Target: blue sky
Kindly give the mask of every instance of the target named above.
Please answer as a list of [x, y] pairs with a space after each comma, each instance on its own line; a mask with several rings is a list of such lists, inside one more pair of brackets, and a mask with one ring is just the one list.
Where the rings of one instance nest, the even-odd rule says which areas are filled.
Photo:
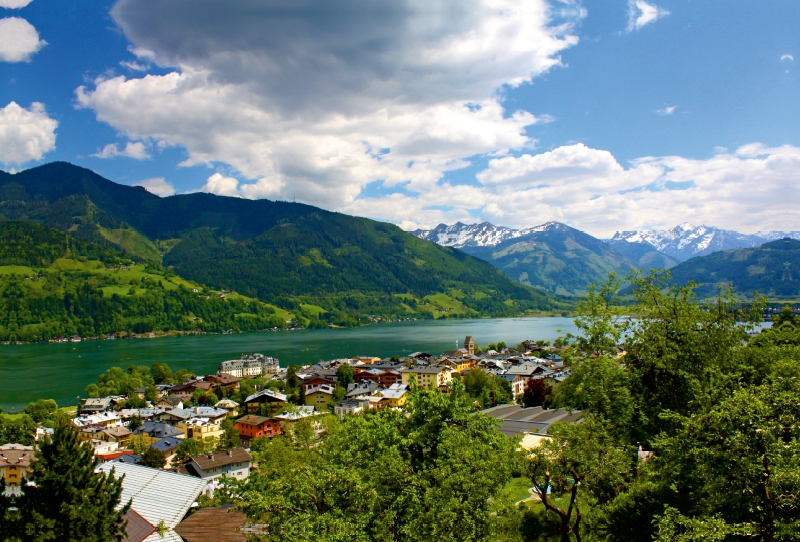
[[0, 163], [8, 171], [61, 159], [86, 167], [118, 183], [143, 184], [161, 195], [202, 190], [230, 196], [299, 200], [329, 209], [396, 222], [407, 228], [481, 219], [519, 228], [557, 219], [600, 236], [622, 229], [665, 227], [689, 221], [750, 232], [763, 229], [799, 230], [796, 173], [800, 164], [800, 95], [794, 57], [800, 61], [800, 8], [795, 1], [734, 2], [719, 0], [584, 0], [494, 0], [296, 1], [288, 11], [276, 0], [201, 0], [89, 2], [0, 1]]

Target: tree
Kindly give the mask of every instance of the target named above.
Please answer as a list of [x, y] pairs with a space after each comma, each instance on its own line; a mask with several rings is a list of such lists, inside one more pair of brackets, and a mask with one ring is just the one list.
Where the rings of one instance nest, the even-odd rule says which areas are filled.
[[164, 452], [151, 446], [145, 450], [139, 463], [141, 465], [158, 469], [163, 469], [166, 464], [166, 456]]
[[[613, 498], [633, 464], [631, 454], [617, 447], [606, 431], [599, 419], [591, 418], [580, 424], [556, 424], [548, 430], [552, 438], [546, 439], [536, 448], [522, 458], [523, 465], [545, 509], [553, 514], [547, 516], [547, 521], [554, 525], [562, 542], [571, 542], [571, 534], [580, 542], [583, 513], [579, 496], [583, 495], [581, 502], [605, 501]], [[558, 506], [554, 500], [558, 497], [565, 497], [565, 506]]]
[[127, 427], [129, 431], [134, 432], [144, 424], [142, 418], [138, 413], [130, 418], [128, 422]]
[[133, 450], [136, 455], [142, 456], [148, 448], [149, 442], [149, 438], [146, 434], [142, 433], [140, 434], [136, 434], [131, 436], [127, 443], [127, 447], [132, 450]]
[[225, 434], [220, 443], [220, 447], [223, 449], [229, 449], [240, 446], [239, 432], [236, 427], [234, 419], [227, 418], [222, 422], [221, 427], [225, 432]]
[[525, 407], [531, 407], [542, 406], [547, 398], [552, 394], [552, 388], [544, 379], [540, 378], [535, 379], [531, 378], [526, 381], [522, 398], [522, 402]]
[[52, 440], [48, 439], [40, 444], [32, 467], [36, 485], [25, 485], [24, 493], [16, 504], [20, 512], [18, 532], [12, 534], [21, 540], [97, 541], [121, 540], [125, 535], [125, 523], [124, 516], [130, 506], [130, 502], [119, 507], [123, 482], [112, 474], [95, 473], [99, 461], [89, 443], [80, 441], [77, 430], [67, 418], [60, 418], [57, 422]]
[[29, 415], [34, 422], [38, 424], [52, 418], [54, 414], [58, 411], [58, 405], [53, 399], [41, 399], [34, 402], [30, 403], [25, 407], [24, 412]]
[[276, 437], [255, 456], [259, 465], [243, 488], [241, 508], [254, 521], [269, 521], [272, 527], [264, 540], [332, 541], [337, 540], [371, 541], [409, 540], [471, 540], [502, 539], [499, 527], [511, 512], [500, 489], [510, 478], [514, 462], [515, 442], [495, 429], [498, 422], [481, 413], [474, 413], [472, 401], [456, 383], [451, 394], [416, 387], [411, 393], [406, 413], [386, 409], [370, 416], [351, 416], [340, 422], [332, 420], [324, 446], [309, 445], [283, 436]]
[[349, 363], [343, 363], [337, 368], [336, 372], [337, 386], [341, 386], [342, 388], [347, 389], [348, 384], [354, 383], [355, 370]]
[[34, 444], [34, 438], [36, 431], [36, 424], [27, 414], [13, 418], [0, 416], [0, 445], [4, 444], [13, 443], [29, 446]]
[[181, 465], [186, 463], [193, 457], [199, 455], [203, 452], [201, 445], [195, 439], [186, 439], [175, 448], [175, 455], [172, 461], [173, 465]]

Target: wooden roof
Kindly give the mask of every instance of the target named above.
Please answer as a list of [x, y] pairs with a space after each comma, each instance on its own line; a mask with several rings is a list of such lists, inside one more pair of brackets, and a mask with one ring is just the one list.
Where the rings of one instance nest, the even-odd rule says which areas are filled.
[[245, 542], [247, 537], [238, 531], [247, 519], [243, 513], [229, 508], [215, 507], [201, 509], [182, 521], [174, 530], [187, 542]]
[[204, 470], [236, 463], [249, 462], [252, 458], [248, 452], [242, 448], [235, 448], [225, 451], [221, 451], [192, 457], [191, 461]]

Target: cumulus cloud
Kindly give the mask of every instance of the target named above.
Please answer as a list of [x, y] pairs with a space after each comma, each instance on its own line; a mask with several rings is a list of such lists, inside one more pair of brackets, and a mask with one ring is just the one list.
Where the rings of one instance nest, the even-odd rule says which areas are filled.
[[773, 148], [756, 143], [743, 146], [731, 153], [724, 149], [710, 159], [700, 160], [674, 156], [640, 158], [623, 167], [609, 152], [580, 144], [562, 147], [541, 154], [499, 157], [490, 161], [487, 168], [477, 175], [482, 186], [452, 186], [444, 182], [420, 196], [395, 194], [385, 198], [361, 198], [341, 210], [357, 215], [388, 218], [408, 229], [434, 226], [439, 223], [488, 221], [498, 224], [522, 228], [553, 220], [567, 223], [598, 236], [611, 236], [616, 230], [651, 227], [671, 227], [689, 217], [699, 222], [747, 232], [764, 229], [795, 230], [800, 222], [800, 212], [794, 203], [800, 196], [796, 175], [800, 162], [800, 148], [789, 146]]
[[25, 7], [33, 1], [31, 0], [0, 0], [0, 7], [8, 9], [19, 9]]
[[35, 28], [24, 19], [16, 17], [7, 17], [0, 20], [0, 61], [3, 61], [12, 63], [29, 61], [32, 55], [39, 51], [47, 43], [43, 40], [40, 40], [39, 35]]
[[21, 164], [29, 161], [41, 159], [43, 155], [55, 148], [57, 121], [49, 117], [43, 104], [34, 102], [29, 109], [24, 109], [15, 102], [11, 102], [4, 108], [0, 110], [0, 162], [7, 164]]
[[788, 60], [793, 62], [794, 60], [793, 56], [790, 54], [783, 54], [780, 59], [781, 61]]
[[147, 191], [152, 193], [161, 197], [166, 197], [175, 194], [175, 190], [173, 186], [162, 177], [152, 178], [141, 181], [134, 185], [144, 187]]
[[225, 177], [219, 173], [215, 173], [207, 179], [207, 181], [200, 191], [203, 192], [210, 193], [222, 196], [236, 197], [240, 197], [240, 194], [238, 190], [239, 182], [237, 179], [230, 177]]
[[90, 155], [98, 158], [107, 159], [119, 157], [124, 157], [133, 158], [139, 160], [143, 160], [152, 158], [143, 142], [128, 142], [121, 150], [118, 145], [113, 143], [106, 145], [100, 152]]
[[643, 0], [629, 0], [628, 6], [629, 16], [627, 32], [632, 32], [669, 15], [670, 11], [648, 3]]
[[331, 208], [353, 202], [367, 184], [381, 179], [387, 187], [406, 183], [409, 190], [424, 190], [437, 184], [446, 171], [467, 166], [472, 155], [500, 154], [533, 146], [525, 129], [541, 120], [530, 113], [504, 111], [501, 89], [525, 82], [560, 63], [559, 52], [577, 42], [571, 28], [586, 12], [566, 3], [556, 14], [545, 0], [334, 0], [322, 3], [311, 0], [243, 0], [225, 3], [208, 0], [120, 0], [111, 11], [138, 57], [174, 71], [162, 75], [102, 78], [76, 92], [78, 103], [132, 139], [153, 139], [187, 149], [186, 165], [224, 163], [236, 169], [246, 181], [236, 191], [243, 197], [293, 198]]
[[677, 108], [676, 104], [675, 106], [665, 106], [664, 108], [656, 110], [656, 113], [662, 116], [666, 116], [671, 115], [674, 113]]

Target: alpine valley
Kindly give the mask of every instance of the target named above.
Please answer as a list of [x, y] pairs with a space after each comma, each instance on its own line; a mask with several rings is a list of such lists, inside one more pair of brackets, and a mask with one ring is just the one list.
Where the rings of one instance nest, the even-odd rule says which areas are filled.
[[0, 172], [0, 234], [4, 241], [0, 262], [0, 340], [42, 340], [65, 335], [95, 336], [116, 332], [248, 330], [292, 326], [352, 326], [367, 322], [399, 319], [533, 314], [568, 308], [569, 304], [547, 293], [513, 281], [487, 263], [458, 250], [422, 240], [390, 224], [344, 215], [297, 203], [239, 199], [203, 193], [158, 197], [139, 187], [121, 186], [88, 170], [58, 161], [14, 174]]
[[[431, 240], [443, 246], [454, 247], [491, 263], [515, 280], [546, 291], [566, 295], [583, 295], [588, 284], [605, 279], [610, 272], [625, 274], [632, 269], [671, 268], [688, 260], [695, 262], [708, 255], [735, 249], [756, 247], [768, 242], [784, 238], [800, 239], [800, 231], [785, 232], [767, 231], [749, 235], [702, 225], [681, 224], [670, 230], [641, 230], [617, 232], [611, 239], [602, 240], [561, 223], [553, 222], [525, 229], [514, 229], [487, 223], [465, 224], [459, 222], [450, 226], [442, 224], [431, 230], [417, 230], [412, 233], [423, 239]], [[685, 281], [692, 280], [692, 275], [683, 271], [688, 266], [681, 266], [680, 277]], [[770, 288], [760, 288], [761, 292], [776, 291]]]

